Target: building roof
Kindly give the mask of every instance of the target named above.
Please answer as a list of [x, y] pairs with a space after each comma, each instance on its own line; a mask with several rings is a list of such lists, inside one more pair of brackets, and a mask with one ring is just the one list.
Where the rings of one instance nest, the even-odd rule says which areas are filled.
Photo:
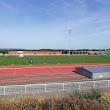
[[96, 67], [92, 66], [94, 67], [82, 67], [88, 71], [89, 71], [93, 73], [97, 73], [110, 72], [110, 66], [94, 66]]

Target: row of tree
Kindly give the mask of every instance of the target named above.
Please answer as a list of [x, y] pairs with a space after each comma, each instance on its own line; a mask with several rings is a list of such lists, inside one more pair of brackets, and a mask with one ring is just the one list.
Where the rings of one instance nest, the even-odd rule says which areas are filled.
[[0, 53], [7, 54], [8, 54], [8, 50], [4, 49], [0, 49]]
[[[8, 54], [9, 51], [62, 51], [62, 53], [67, 53], [69, 51], [66, 49], [40, 49], [36, 50], [32, 49], [28, 50], [29, 49], [0, 49], [0, 53], [7, 54]], [[98, 49], [78, 49], [76, 50], [70, 50], [73, 51], [99, 51]], [[103, 51], [106, 49], [101, 49], [100, 51]]]

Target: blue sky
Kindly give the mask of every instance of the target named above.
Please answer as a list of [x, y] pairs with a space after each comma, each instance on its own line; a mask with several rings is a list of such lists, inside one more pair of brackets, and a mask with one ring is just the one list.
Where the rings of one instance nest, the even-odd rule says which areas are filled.
[[[70, 48], [73, 49], [87, 49], [87, 48], [91, 49], [110, 48], [110, 0], [0, 0], [0, 48], [15, 48], [36, 49], [48, 48], [55, 49], [68, 49], [69, 47], [69, 39], [70, 41]], [[67, 31], [72, 30], [70, 33]]]

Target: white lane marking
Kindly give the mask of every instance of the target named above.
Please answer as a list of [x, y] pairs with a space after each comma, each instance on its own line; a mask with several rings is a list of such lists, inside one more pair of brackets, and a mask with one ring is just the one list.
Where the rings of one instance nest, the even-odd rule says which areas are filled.
[[0, 67], [0, 69], [23, 69], [27, 68], [25, 69], [36, 68], [46, 68], [57, 67], [57, 68], [64, 67], [75, 67], [73, 66], [46, 66], [42, 67], [21, 67], [15, 68], [17, 67], [13, 68], [13, 67], [8, 68], [6, 67], [7, 68], [2, 67], [4, 68]]
[[16, 68], [12, 67], [0, 67], [0, 70], [5, 69], [24, 69], [37, 68], [56, 68], [57, 67], [58, 68], [65, 67], [69, 68], [67, 67], [78, 67], [82, 66], [80, 67], [87, 66], [110, 66], [110, 64], [78, 64], [80, 65], [75, 64], [77, 65], [73, 65], [69, 66], [71, 65], [61, 66], [40, 66], [34, 67], [36, 66], [32, 67], [34, 66], [30, 67], [14, 67]]

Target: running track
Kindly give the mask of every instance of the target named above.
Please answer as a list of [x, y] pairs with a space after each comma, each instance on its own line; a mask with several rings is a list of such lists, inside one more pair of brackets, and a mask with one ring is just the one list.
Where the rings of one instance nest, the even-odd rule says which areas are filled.
[[[0, 83], [11, 82], [19, 82], [33, 80], [33, 81], [36, 80], [45, 80], [54, 79], [69, 78], [75, 78], [82, 77], [82, 76], [78, 74], [71, 75], [67, 75], [59, 76], [61, 75], [54, 76], [55, 73], [59, 73], [70, 72], [75, 71], [76, 66], [77, 67], [92, 66], [110, 66], [110, 63], [100, 64], [97, 63], [93, 64], [60, 64], [44, 65], [24, 66], [0, 66], [0, 76], [16, 76], [31, 75], [37, 75], [44, 74], [48, 75], [48, 76], [44, 77], [40, 77], [28, 78], [20, 78], [14, 79], [0, 80]], [[50, 75], [48, 74], [53, 74], [53, 76], [49, 76]]]
[[110, 66], [110, 63], [106, 63], [104, 64], [63, 64], [49, 65], [44, 65], [30, 66], [0, 66], [0, 76], [7, 76], [20, 75], [39, 74], [47, 74], [66, 72], [70, 72], [75, 71], [76, 66], [77, 67], [92, 66], [103, 66], [107, 65]]

